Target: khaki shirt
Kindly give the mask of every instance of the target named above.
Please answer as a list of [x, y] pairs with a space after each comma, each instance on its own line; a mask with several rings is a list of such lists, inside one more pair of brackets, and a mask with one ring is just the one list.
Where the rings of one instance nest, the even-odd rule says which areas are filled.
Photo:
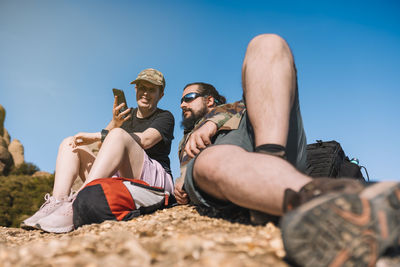
[[214, 122], [217, 126], [217, 133], [220, 131], [233, 130], [238, 129], [242, 116], [246, 109], [244, 104], [241, 100], [233, 103], [220, 105], [215, 107], [209, 112], [201, 119], [197, 122], [192, 130], [184, 133], [184, 135], [179, 144], [179, 148], [178, 155], [180, 161], [181, 179], [185, 178], [186, 170], [186, 165], [192, 158], [188, 156], [184, 149], [189, 138], [191, 134], [202, 126], [208, 121]]

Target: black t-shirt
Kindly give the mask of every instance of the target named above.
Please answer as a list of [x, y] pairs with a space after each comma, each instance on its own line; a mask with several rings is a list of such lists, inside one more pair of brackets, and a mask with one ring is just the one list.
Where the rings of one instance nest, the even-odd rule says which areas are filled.
[[171, 143], [173, 139], [174, 123], [174, 118], [172, 114], [168, 111], [157, 108], [155, 112], [150, 116], [146, 118], [137, 118], [137, 108], [131, 110], [131, 120], [126, 121], [121, 127], [129, 133], [139, 132], [140, 133], [145, 131], [146, 129], [151, 128], [158, 130], [162, 137], [162, 140], [150, 148], [145, 150], [148, 156], [153, 159], [158, 161], [164, 168], [167, 172], [171, 174], [170, 165], [170, 160], [168, 156], [170, 152], [171, 148]]

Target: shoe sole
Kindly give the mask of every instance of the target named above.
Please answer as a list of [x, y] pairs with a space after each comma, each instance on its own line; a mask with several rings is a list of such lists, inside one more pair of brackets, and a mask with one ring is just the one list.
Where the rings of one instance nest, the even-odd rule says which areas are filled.
[[36, 225], [31, 225], [25, 224], [23, 221], [20, 225], [20, 229], [21, 228], [25, 230], [38, 230], [39, 228], [38, 229]]
[[44, 227], [44, 228], [39, 224], [37, 223], [35, 226], [36, 228], [45, 232], [52, 233], [67, 233], [72, 231], [73, 229], [74, 231], [74, 227], [72, 226], [57, 228], [48, 228]]
[[400, 233], [400, 184], [392, 183], [379, 183], [366, 188], [359, 195], [334, 193], [325, 195], [315, 199], [288, 213], [282, 218], [281, 225], [283, 243], [289, 259], [303, 266], [374, 266], [378, 258], [387, 248], [398, 244]]

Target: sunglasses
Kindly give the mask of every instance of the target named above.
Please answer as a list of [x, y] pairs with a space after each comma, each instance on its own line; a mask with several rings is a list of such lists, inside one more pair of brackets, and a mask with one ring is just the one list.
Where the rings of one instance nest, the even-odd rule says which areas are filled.
[[157, 89], [157, 87], [155, 86], [150, 87], [142, 86], [137, 86], [137, 90], [140, 91], [145, 91], [151, 93], [155, 92]]
[[185, 95], [181, 98], [181, 105], [184, 102], [189, 103], [198, 97], [203, 96], [205, 95], [199, 93], [193, 92], [191, 93], [189, 93]]

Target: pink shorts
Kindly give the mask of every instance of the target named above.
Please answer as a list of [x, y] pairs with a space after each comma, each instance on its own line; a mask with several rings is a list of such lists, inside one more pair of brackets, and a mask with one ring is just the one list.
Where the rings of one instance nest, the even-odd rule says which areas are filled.
[[140, 179], [144, 181], [150, 185], [150, 186], [154, 186], [164, 188], [164, 190], [169, 192], [173, 195], [174, 187], [172, 179], [172, 176], [168, 173], [165, 170], [159, 162], [148, 157], [148, 156], [145, 152], [144, 154], [144, 158], [141, 176]]

